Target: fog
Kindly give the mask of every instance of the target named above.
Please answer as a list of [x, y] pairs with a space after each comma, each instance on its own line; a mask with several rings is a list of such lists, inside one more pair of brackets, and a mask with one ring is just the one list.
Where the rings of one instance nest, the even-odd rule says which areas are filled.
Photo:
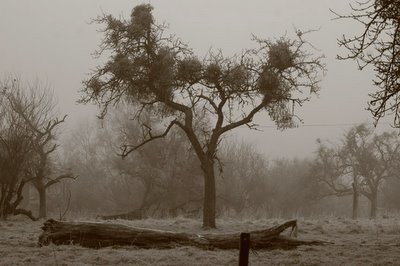
[[[154, 15], [157, 21], [169, 23], [170, 33], [174, 33], [190, 46], [201, 57], [211, 48], [220, 49], [228, 56], [255, 45], [251, 40], [251, 34], [264, 38], [277, 38], [285, 34], [292, 36], [296, 28], [303, 30], [314, 29], [318, 30], [308, 36], [308, 40], [324, 54], [328, 72], [322, 81], [320, 94], [296, 111], [304, 122], [297, 128], [278, 132], [265, 114], [256, 116], [256, 122], [264, 127], [259, 128], [264, 132], [256, 132], [244, 127], [234, 132], [235, 138], [245, 139], [253, 143], [268, 157], [303, 157], [312, 154], [316, 148], [315, 140], [319, 138], [326, 139], [339, 138], [344, 130], [357, 123], [363, 122], [372, 123], [371, 114], [366, 110], [369, 92], [373, 91], [372, 80], [374, 73], [369, 69], [358, 72], [356, 63], [348, 61], [339, 61], [335, 59], [337, 55], [347, 53], [338, 48], [336, 40], [343, 34], [351, 35], [361, 29], [347, 21], [332, 20], [334, 16], [328, 8], [342, 13], [349, 8], [347, 0], [270, 1], [164, 1], [150, 1], [154, 8]], [[98, 31], [100, 25], [88, 23], [102, 13], [110, 13], [116, 16], [129, 16], [131, 9], [142, 1], [61, 1], [55, 0], [20, 1], [4, 0], [0, 2], [0, 26], [1, 38], [0, 49], [2, 56], [0, 63], [0, 73], [5, 76], [11, 73], [19, 75], [24, 80], [40, 79], [45, 81], [53, 87], [59, 100], [59, 114], [68, 114], [67, 128], [71, 128], [80, 120], [85, 121], [92, 120], [99, 110], [95, 107], [77, 104], [76, 101], [81, 97], [82, 81], [92, 69], [103, 61], [92, 56], [99, 44], [102, 36]], [[383, 120], [379, 128], [388, 130], [388, 120]]]
[[[217, 0], [153, 0], [149, 1], [121, 0], [0, 0], [0, 265], [234, 265], [276, 265], [393, 265], [399, 262], [400, 210], [400, 138], [398, 128], [398, 104], [399, 0], [354, 2], [355, 6], [371, 5], [358, 11], [345, 0]], [[356, 36], [355, 44], [365, 28], [355, 23], [359, 18], [354, 12], [371, 12], [366, 19], [376, 16], [384, 24], [372, 24], [365, 37], [375, 45], [357, 54], [357, 47], [341, 48], [337, 41], [347, 36]], [[395, 115], [381, 118], [376, 126], [370, 111], [372, 96], [380, 107]], [[349, 52], [362, 61], [370, 56], [369, 51], [379, 54], [362, 71], [354, 60], [338, 60]], [[383, 25], [386, 30], [376, 35], [374, 31]], [[373, 85], [376, 77], [383, 82], [378, 87]], [[338, 14], [350, 14], [354, 19], [346, 19]], [[379, 91], [387, 94], [378, 96], [370, 94]]]

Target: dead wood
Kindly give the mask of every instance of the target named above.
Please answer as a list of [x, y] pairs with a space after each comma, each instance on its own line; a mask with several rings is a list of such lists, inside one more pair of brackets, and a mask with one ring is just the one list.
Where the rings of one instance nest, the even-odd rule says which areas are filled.
[[19, 208], [18, 208], [13, 211], [13, 215], [24, 215], [31, 219], [32, 221], [36, 221], [40, 219], [39, 218], [34, 216], [31, 211]]
[[[43, 231], [39, 238], [39, 245], [41, 246], [53, 243], [56, 245], [71, 244], [77, 244], [85, 247], [94, 248], [99, 248], [118, 245], [123, 246], [135, 246], [139, 248], [172, 248], [178, 246], [193, 246], [205, 249], [238, 249], [239, 245], [240, 233], [222, 234], [206, 234], [184, 233], [138, 228], [117, 224], [78, 222], [61, 222], [50, 219], [46, 221], [42, 227]], [[321, 245], [326, 243], [321, 241], [309, 241], [301, 240], [280, 236], [281, 232], [288, 228], [292, 228], [292, 232], [297, 226], [297, 221], [293, 220], [268, 229], [249, 232], [252, 249], [293, 249], [300, 245]]]

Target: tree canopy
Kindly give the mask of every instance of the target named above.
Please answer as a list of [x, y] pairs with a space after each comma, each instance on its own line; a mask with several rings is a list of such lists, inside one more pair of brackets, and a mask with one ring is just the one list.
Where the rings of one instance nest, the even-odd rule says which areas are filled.
[[[205, 197], [204, 217], [208, 213], [211, 218], [203, 218], [203, 223], [207, 226], [215, 227], [215, 189], [214, 162], [218, 162], [217, 149], [222, 135], [231, 130], [244, 125], [254, 128], [258, 126], [252, 122], [256, 113], [266, 110], [272, 120], [282, 129], [293, 126], [295, 117], [294, 109], [296, 105], [300, 106], [319, 90], [320, 71], [325, 69], [321, 60], [323, 56], [314, 56], [307, 50], [313, 47], [304, 39], [304, 34], [298, 32], [295, 40], [285, 37], [272, 40], [266, 40], [254, 37], [257, 48], [247, 49], [239, 54], [229, 57], [224, 56], [222, 51], [211, 52], [202, 59], [195, 55], [192, 50], [179, 39], [166, 33], [166, 26], [156, 22], [152, 15], [152, 5], [142, 4], [134, 8], [129, 19], [118, 19], [110, 15], [101, 15], [95, 21], [105, 25], [103, 32], [104, 38], [100, 45], [98, 57], [106, 52], [110, 59], [103, 65], [98, 67], [84, 83], [82, 103], [95, 102], [102, 109], [101, 116], [105, 115], [109, 106], [124, 101], [140, 106], [139, 111], [133, 116], [141, 122], [142, 138], [135, 143], [125, 143], [122, 147], [121, 155], [125, 156], [154, 139], [165, 137], [174, 126], [184, 131], [201, 163], [205, 178]], [[143, 109], [163, 118], [165, 122], [165, 128], [148, 124], [141, 116]]]

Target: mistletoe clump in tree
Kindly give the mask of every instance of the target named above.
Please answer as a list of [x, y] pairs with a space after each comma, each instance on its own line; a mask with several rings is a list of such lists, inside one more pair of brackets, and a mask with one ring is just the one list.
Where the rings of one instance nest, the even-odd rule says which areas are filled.
[[[108, 107], [122, 101], [141, 106], [135, 116], [142, 125], [142, 138], [135, 143], [125, 143], [122, 147], [123, 158], [150, 141], [165, 137], [173, 128], [179, 128], [185, 133], [200, 162], [204, 177], [203, 226], [215, 228], [216, 202], [215, 165], [218, 161], [217, 152], [221, 137], [227, 132], [244, 125], [255, 128], [256, 124], [252, 123], [255, 114], [265, 110], [280, 129], [294, 126], [294, 107], [308, 101], [310, 95], [318, 91], [319, 75], [324, 69], [320, 56], [314, 57], [305, 50], [309, 45], [303, 38], [304, 34], [297, 34], [298, 39], [294, 40], [284, 37], [273, 41], [254, 38], [259, 48], [245, 50], [239, 55], [228, 57], [223, 56], [222, 52], [210, 52], [203, 60], [199, 60], [189, 48], [178, 39], [165, 33], [166, 27], [156, 23], [152, 15], [152, 5], [145, 4], [134, 7], [129, 20], [115, 18], [111, 15], [100, 16], [95, 21], [104, 25], [104, 38], [100, 46], [99, 56], [107, 52], [109, 59], [105, 64], [98, 67], [84, 83], [82, 103], [94, 102], [99, 105], [103, 117], [106, 113]], [[165, 121], [165, 128], [146, 123], [141, 116], [143, 110], [159, 116]]]

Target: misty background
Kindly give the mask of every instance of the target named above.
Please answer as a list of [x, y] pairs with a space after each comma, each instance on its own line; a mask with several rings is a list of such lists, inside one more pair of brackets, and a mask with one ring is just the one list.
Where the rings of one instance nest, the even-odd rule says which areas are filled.
[[[224, 55], [229, 56], [255, 46], [251, 35], [273, 39], [285, 35], [294, 36], [297, 30], [316, 30], [306, 38], [325, 56], [327, 72], [322, 80], [320, 93], [295, 111], [301, 119], [296, 128], [279, 131], [266, 113], [258, 114], [254, 120], [261, 130], [255, 131], [243, 126], [224, 139], [220, 157], [224, 164], [224, 171], [217, 177], [219, 214], [241, 213], [249, 211], [258, 215], [280, 216], [324, 214], [349, 215], [349, 197], [316, 197], [318, 191], [310, 177], [311, 163], [319, 147], [317, 139], [338, 143], [349, 129], [361, 123], [371, 126], [373, 122], [370, 112], [366, 110], [369, 93], [373, 91], [372, 81], [374, 74], [370, 68], [359, 72], [355, 62], [337, 60], [336, 55], [347, 52], [338, 49], [337, 40], [344, 34], [352, 36], [361, 30], [347, 21], [332, 20], [334, 16], [329, 9], [342, 13], [348, 12], [348, 1], [309, 0], [305, 1], [193, 1], [150, 1], [154, 8], [154, 17], [159, 22], [167, 21], [170, 33], [175, 34], [191, 47], [201, 59], [211, 49], [222, 49]], [[94, 58], [93, 54], [102, 40], [101, 26], [90, 21], [102, 14], [111, 14], [117, 17], [128, 17], [132, 8], [141, 1], [20, 1], [5, 0], [0, 3], [1, 60], [0, 72], [3, 77], [18, 76], [22, 82], [39, 80], [53, 89], [58, 100], [57, 108], [60, 115], [69, 114], [59, 134], [61, 148], [58, 154], [64, 167], [78, 176], [77, 180], [64, 182], [49, 192], [49, 209], [57, 212], [70, 207], [74, 212], [117, 213], [132, 210], [146, 210], [146, 215], [161, 216], [183, 214], [198, 216], [201, 205], [201, 168], [183, 135], [175, 132], [163, 142], [156, 142], [141, 149], [138, 153], [123, 160], [117, 154], [121, 140], [116, 132], [122, 127], [130, 132], [133, 139], [138, 135], [133, 124], [127, 124], [129, 110], [126, 106], [112, 112], [104, 121], [97, 120], [98, 106], [77, 104], [82, 95], [82, 82], [96, 66], [104, 63], [105, 58]], [[400, 208], [394, 196], [397, 190], [384, 193], [382, 204], [387, 208]], [[391, 129], [388, 120], [382, 119], [375, 130], [377, 134]], [[368, 202], [364, 197], [360, 202], [362, 216], [369, 216]], [[34, 200], [25, 204], [39, 204]]]
[[[366, 109], [369, 94], [373, 89], [372, 83], [373, 73], [370, 69], [358, 72], [356, 63], [336, 60], [336, 55], [345, 52], [338, 49], [336, 39], [345, 34], [350, 36], [361, 29], [356, 25], [350, 25], [351, 22], [332, 20], [334, 16], [329, 9], [344, 13], [349, 9], [348, 1], [343, 0], [331, 1], [325, 0], [287, 1], [177, 1], [151, 1], [157, 21], [168, 23], [170, 31], [187, 43], [201, 59], [210, 48], [221, 49], [225, 55], [232, 55], [255, 45], [251, 40], [251, 34], [264, 38], [277, 38], [285, 34], [292, 36], [296, 29], [306, 30], [313, 29], [319, 30], [308, 36], [308, 40], [325, 55], [328, 72], [322, 81], [320, 94], [297, 111], [304, 124], [299, 123], [299, 127], [279, 132], [266, 114], [257, 114], [255, 122], [263, 126], [262, 132], [252, 131], [245, 127], [234, 132], [234, 138], [243, 139], [257, 145], [259, 151], [270, 158], [288, 157], [292, 158], [312, 155], [316, 148], [316, 139], [338, 139], [346, 129], [360, 122], [373, 123], [370, 113]], [[54, 89], [59, 101], [59, 114], [69, 114], [65, 127], [66, 132], [80, 123], [93, 120], [98, 111], [97, 107], [75, 103], [80, 97], [81, 82], [94, 67], [102, 62], [92, 56], [102, 37], [97, 24], [90, 24], [91, 20], [103, 12], [119, 16], [128, 16], [133, 6], [142, 3], [141, 1], [60, 1], [56, 0], [20, 1], [3, 0], [0, 4], [0, 31], [2, 35], [0, 45], [1, 54], [0, 71], [1, 75], [15, 74], [26, 80], [40, 79], [45, 81]], [[381, 120], [378, 130], [390, 129], [387, 120]]]

